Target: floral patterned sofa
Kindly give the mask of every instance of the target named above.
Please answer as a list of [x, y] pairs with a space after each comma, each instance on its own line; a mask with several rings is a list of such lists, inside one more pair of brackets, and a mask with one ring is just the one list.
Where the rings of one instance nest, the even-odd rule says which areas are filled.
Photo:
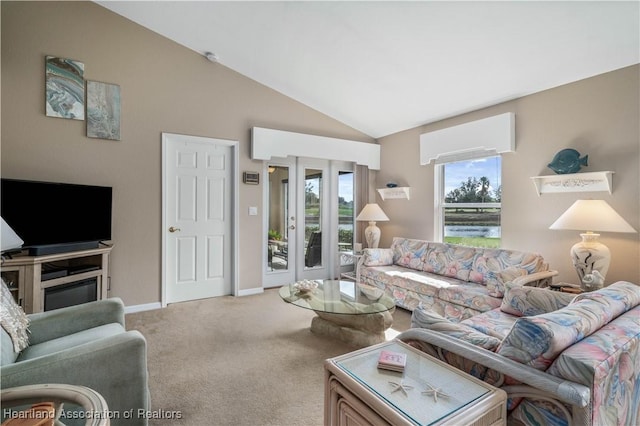
[[505, 390], [509, 397], [508, 405], [509, 419], [528, 425], [585, 425], [606, 426], [640, 425], [640, 285], [620, 281], [600, 290], [575, 296], [546, 289], [508, 284], [500, 307], [459, 322], [453, 322], [429, 310], [418, 308], [412, 312], [412, 328], [401, 334], [398, 338], [464, 371]]
[[359, 265], [359, 274], [361, 283], [382, 289], [395, 299], [397, 305], [412, 311], [420, 305], [447, 318], [461, 320], [496, 308], [501, 305], [505, 283], [514, 282], [520, 285], [546, 286], [557, 272], [548, 269], [548, 265], [539, 254], [502, 249], [477, 248], [413, 239], [395, 237], [389, 249], [365, 249]]

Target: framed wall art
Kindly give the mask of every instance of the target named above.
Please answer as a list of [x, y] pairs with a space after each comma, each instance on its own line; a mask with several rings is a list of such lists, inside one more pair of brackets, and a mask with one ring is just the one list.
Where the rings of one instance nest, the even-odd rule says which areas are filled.
[[85, 116], [85, 96], [84, 73], [84, 63], [75, 60], [62, 58], [51, 56], [46, 56], [45, 64], [46, 96], [46, 116], [79, 120], [84, 120]]
[[120, 140], [120, 111], [121, 107], [120, 92], [120, 86], [113, 84], [91, 81], [87, 81], [87, 137], [114, 140]]

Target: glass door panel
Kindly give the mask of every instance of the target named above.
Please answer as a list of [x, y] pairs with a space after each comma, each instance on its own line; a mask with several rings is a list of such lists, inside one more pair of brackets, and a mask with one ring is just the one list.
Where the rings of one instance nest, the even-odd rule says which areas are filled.
[[270, 165], [268, 167], [269, 178], [267, 223], [268, 223], [267, 253], [267, 272], [280, 271], [286, 271], [290, 269], [289, 249], [290, 233], [294, 221], [294, 217], [290, 216], [289, 197], [289, 190], [290, 172], [288, 166]]
[[312, 268], [322, 266], [323, 262], [322, 255], [322, 219], [323, 202], [322, 198], [323, 194], [323, 171], [319, 169], [305, 168], [304, 193], [304, 250], [305, 268]]
[[351, 171], [340, 171], [338, 174], [338, 252], [349, 252], [353, 253], [353, 235], [355, 228], [355, 217], [353, 213], [353, 179], [354, 173]]
[[[355, 225], [354, 206], [354, 171], [338, 171], [338, 201], [337, 205], [338, 213], [338, 253], [353, 253], [353, 246]], [[352, 263], [352, 258], [345, 256], [339, 256], [341, 266]]]
[[352, 253], [354, 237], [354, 194], [355, 177], [353, 164], [346, 162], [331, 162], [327, 160], [288, 157], [284, 158], [273, 158], [265, 166], [264, 206], [263, 224], [265, 228], [264, 245], [263, 287], [267, 288], [289, 284], [301, 279], [325, 279], [338, 277], [344, 264], [344, 271], [354, 268], [352, 262], [342, 263], [346, 259], [351, 260], [351, 256], [341, 257], [339, 253]]

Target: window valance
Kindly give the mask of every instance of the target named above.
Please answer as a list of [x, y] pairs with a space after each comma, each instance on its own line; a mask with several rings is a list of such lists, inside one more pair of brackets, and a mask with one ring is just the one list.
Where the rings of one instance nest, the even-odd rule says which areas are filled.
[[515, 151], [515, 113], [505, 113], [499, 115], [431, 132], [420, 134], [420, 164], [425, 165], [433, 161], [441, 163], [466, 160]]
[[274, 157], [285, 157], [290, 156], [347, 161], [366, 166], [370, 169], [380, 170], [380, 146], [376, 144], [328, 137], [290, 132], [256, 127], [252, 127], [252, 147], [251, 158], [258, 160], [268, 160]]

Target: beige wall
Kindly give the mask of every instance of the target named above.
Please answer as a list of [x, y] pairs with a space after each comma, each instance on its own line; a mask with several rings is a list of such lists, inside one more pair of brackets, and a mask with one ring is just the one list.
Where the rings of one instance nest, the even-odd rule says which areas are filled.
[[[112, 294], [123, 298], [128, 306], [160, 301], [161, 253], [161, 132], [174, 132], [240, 141], [240, 171], [261, 169], [261, 163], [250, 161], [250, 127], [256, 126], [372, 142], [371, 138], [238, 74], [90, 2], [1, 2], [2, 78], [1, 175], [7, 177], [83, 183], [114, 186], [114, 250], [112, 258]], [[563, 280], [575, 281], [567, 252], [578, 238], [577, 234], [546, 229], [579, 195], [571, 194], [537, 196], [529, 177], [550, 173], [545, 164], [562, 148], [573, 147], [590, 156], [590, 165], [586, 170], [615, 170], [613, 195], [602, 193], [587, 194], [605, 199], [636, 228], [640, 230], [639, 66], [635, 66], [443, 121], [382, 138], [382, 170], [374, 175], [379, 186], [391, 180], [412, 187], [411, 200], [381, 201], [374, 191], [370, 191], [392, 220], [379, 226], [383, 229], [382, 247], [389, 244], [393, 235], [430, 239], [433, 235], [433, 167], [418, 165], [418, 140], [421, 133], [509, 111], [516, 112], [517, 152], [505, 155], [503, 170], [503, 246], [541, 252], [560, 273]], [[51, 118], [44, 116], [44, 55], [55, 55], [84, 61], [86, 79], [120, 84], [122, 92], [122, 141], [117, 142], [86, 138], [84, 122]], [[261, 287], [261, 274], [255, 263], [261, 260], [262, 218], [246, 214], [249, 206], [257, 206], [262, 214], [262, 186], [240, 185], [240, 289], [245, 290]], [[607, 281], [624, 279], [640, 283], [639, 235], [609, 234], [601, 238], [612, 250], [613, 260]]]
[[[558, 280], [573, 282], [577, 280], [568, 253], [571, 246], [580, 239], [579, 232], [548, 230], [549, 225], [576, 200], [582, 198], [604, 199], [636, 229], [640, 231], [640, 181], [639, 168], [640, 146], [640, 67], [636, 65], [453, 118], [381, 138], [382, 164], [376, 183], [379, 187], [390, 180], [412, 187], [411, 200], [377, 200], [392, 221], [380, 225], [383, 236], [382, 246], [388, 246], [393, 236], [433, 239], [433, 165], [419, 166], [419, 134], [507, 112], [516, 113], [516, 152], [503, 155], [503, 196], [502, 233], [503, 247], [540, 252], [560, 274]], [[546, 166], [557, 151], [568, 147], [589, 155], [589, 166], [582, 171], [614, 171], [612, 195], [604, 192], [537, 195], [530, 177], [553, 174]], [[601, 240], [612, 251], [612, 262], [606, 282], [625, 280], [640, 283], [640, 253], [639, 234], [609, 234], [601, 235]]]
[[[2, 81], [1, 173], [3, 177], [70, 182], [113, 186], [114, 194], [113, 218], [112, 295], [121, 296], [128, 306], [160, 301], [161, 291], [161, 132], [179, 133], [240, 141], [240, 171], [261, 171], [261, 163], [250, 160], [250, 127], [257, 126], [369, 142], [373, 139], [232, 71], [219, 64], [212, 64], [198, 54], [141, 27], [91, 2], [2, 2]], [[44, 113], [44, 59], [47, 54], [84, 61], [86, 79], [117, 84], [121, 86], [122, 106], [122, 140], [118, 142], [86, 138], [84, 122], [46, 117]], [[261, 287], [261, 270], [256, 265], [262, 257], [262, 187], [239, 184], [239, 250], [241, 254], [239, 285], [241, 290]], [[259, 206], [260, 216], [248, 216], [248, 206]]]

